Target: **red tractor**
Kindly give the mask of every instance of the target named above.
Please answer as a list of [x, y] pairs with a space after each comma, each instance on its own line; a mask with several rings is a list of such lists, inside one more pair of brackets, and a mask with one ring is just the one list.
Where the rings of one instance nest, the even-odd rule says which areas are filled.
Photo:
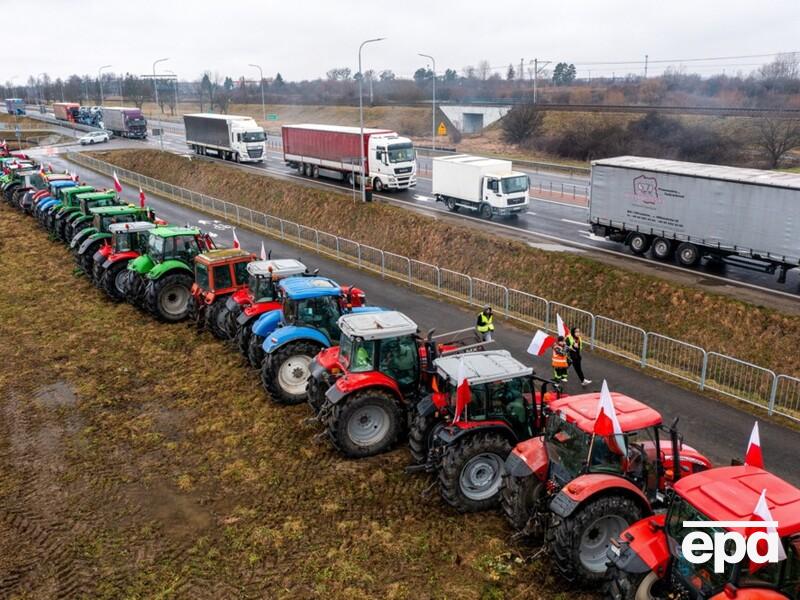
[[93, 257], [92, 280], [99, 288], [103, 289], [112, 300], [120, 302], [125, 298], [122, 280], [126, 277], [128, 263], [140, 256], [146, 245], [148, 233], [159, 224], [148, 221], [137, 221], [128, 223], [114, 223], [109, 226], [109, 231], [112, 236], [110, 242], [103, 245], [96, 251]]
[[[665, 599], [669, 598], [693, 600], [773, 600], [800, 599], [800, 490], [776, 476], [759, 468], [748, 466], [731, 466], [718, 468], [690, 475], [675, 483], [664, 513], [642, 519], [623, 531], [620, 537], [613, 540], [607, 554], [609, 561], [609, 580], [606, 586], [606, 597], [619, 600]], [[687, 527], [684, 523], [714, 521], [720, 524], [700, 529], [711, 535], [738, 532], [748, 539], [756, 532], [766, 529], [755, 525], [747, 528], [733, 524], [764, 519], [761, 515], [753, 516], [763, 491], [769, 516], [777, 523], [776, 531], [786, 559], [776, 562], [754, 563], [749, 560], [746, 553], [738, 560], [722, 563], [722, 569], [714, 569], [710, 546], [708, 562], [690, 562], [681, 549], [687, 534], [698, 531], [697, 527]], [[734, 554], [726, 543], [724, 551], [731, 558]]]
[[[551, 403], [544, 435], [518, 444], [506, 460], [502, 504], [510, 524], [524, 535], [543, 536], [554, 558], [554, 565], [567, 580], [596, 585], [605, 578], [607, 546], [628, 526], [664, 507], [666, 493], [679, 476], [711, 468], [710, 461], [692, 448], [683, 444], [674, 425], [666, 429], [658, 412], [634, 399], [620, 394], [610, 394], [622, 434], [604, 437], [593, 433], [599, 410], [600, 393], [590, 393], [558, 399]], [[666, 448], [661, 433], [669, 434], [669, 443]]]
[[214, 249], [194, 257], [195, 278], [191, 290], [192, 315], [199, 330], [207, 326], [215, 337], [226, 340], [226, 314], [224, 309], [227, 299], [233, 294], [248, 287], [248, 267], [255, 259], [255, 255], [239, 248]]
[[[465, 330], [442, 335], [435, 339], [429, 334], [426, 340], [417, 335], [417, 325], [404, 314], [396, 311], [369, 312], [343, 315], [338, 322], [341, 334], [337, 353], [326, 353], [312, 362], [309, 387], [316, 395], [325, 382], [331, 382], [317, 417], [325, 426], [332, 444], [347, 457], [358, 458], [386, 452], [407, 428], [417, 402], [431, 391], [433, 375], [428, 365], [440, 353], [462, 352], [482, 346], [481, 342], [467, 345], [459, 337]], [[331, 371], [320, 370], [318, 364], [331, 366]]]

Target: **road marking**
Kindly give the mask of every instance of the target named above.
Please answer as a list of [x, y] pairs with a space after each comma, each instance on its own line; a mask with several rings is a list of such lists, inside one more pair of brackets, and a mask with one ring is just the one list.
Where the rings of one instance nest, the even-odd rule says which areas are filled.
[[531, 211], [527, 211], [526, 215], [527, 214], [533, 216], [535, 216], [537, 213]]
[[584, 221], [585, 222], [580, 222], [573, 220], [562, 218], [560, 220], [567, 223], [584, 226], [588, 225], [588, 223]]
[[535, 201], [564, 206], [577, 209], [588, 210], [588, 206], [583, 206], [576, 204], [551, 200], [530, 196], [530, 201]]
[[424, 202], [430, 202], [434, 199], [433, 198], [426, 196], [418, 194], [413, 194], [413, 199]]

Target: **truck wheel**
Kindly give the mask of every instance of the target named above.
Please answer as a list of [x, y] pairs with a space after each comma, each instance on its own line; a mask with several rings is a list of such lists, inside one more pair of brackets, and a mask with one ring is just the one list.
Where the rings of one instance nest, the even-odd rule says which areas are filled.
[[304, 164], [303, 167], [303, 174], [306, 178], [310, 176], [311, 169], [311, 165], [309, 164]]
[[503, 478], [503, 483], [501, 491], [501, 505], [507, 520], [514, 530], [528, 536], [540, 538], [544, 531], [544, 520], [534, 518], [539, 514], [544, 512], [540, 505], [545, 497], [545, 484], [534, 474], [524, 477], [513, 476], [506, 474]]
[[433, 414], [423, 415], [417, 413], [412, 420], [408, 435], [409, 447], [414, 464], [423, 464], [427, 462], [432, 434], [436, 424], [439, 420]]
[[233, 158], [234, 162], [239, 163], [241, 162], [241, 157], [239, 153], [237, 151], [235, 154], [234, 152]]
[[380, 193], [384, 190], [384, 187], [382, 182], [380, 178], [376, 177], [373, 183], [373, 187], [375, 192]]
[[452, 212], [458, 212], [459, 208], [456, 203], [456, 199], [448, 197], [445, 201], [445, 205], [448, 210]]
[[694, 244], [688, 242], [684, 242], [678, 245], [676, 252], [678, 262], [683, 266], [688, 267], [696, 266], [700, 261], [700, 252], [698, 247]]
[[187, 273], [179, 272], [165, 275], [157, 280], [148, 283], [146, 295], [146, 307], [160, 320], [166, 322], [178, 322], [187, 318], [189, 314], [191, 294], [190, 290], [193, 282], [192, 276]]
[[251, 332], [248, 343], [247, 356], [249, 362], [252, 367], [257, 369], [261, 368], [264, 358], [264, 352], [262, 347], [264, 338]]
[[311, 174], [312, 178], [317, 179], [319, 178], [319, 167], [315, 165], [315, 166], [312, 167]]
[[121, 260], [111, 264], [102, 274], [101, 279], [101, 285], [109, 297], [113, 300], [117, 302], [124, 300], [125, 294], [124, 280], [127, 276], [127, 267], [128, 261]]
[[492, 210], [490, 205], [484, 203], [480, 206], [479, 213], [481, 217], [487, 220], [491, 220], [492, 216]]
[[477, 433], [456, 442], [445, 450], [438, 476], [440, 493], [445, 501], [460, 512], [474, 512], [486, 510], [496, 507], [500, 499], [500, 491], [505, 461], [512, 448], [507, 439], [497, 434], [490, 433], [482, 434]]
[[659, 260], [668, 260], [672, 254], [673, 248], [671, 240], [659, 237], [653, 241], [652, 248], [652, 252], [654, 257]]
[[549, 545], [553, 553], [554, 563], [561, 575], [569, 582], [577, 581], [583, 584], [600, 584], [606, 577], [607, 549], [611, 540], [617, 538], [628, 526], [642, 518], [641, 508], [632, 500], [618, 495], [610, 495], [588, 501], [574, 510], [568, 517], [555, 519], [555, 523], [549, 528], [547, 534]]
[[628, 241], [630, 249], [634, 254], [641, 255], [647, 252], [650, 247], [651, 243], [649, 236], [641, 233], [635, 233], [630, 236]]
[[352, 173], [347, 173], [345, 176], [344, 180], [347, 186], [350, 187], [354, 187], [354, 178]]
[[346, 456], [352, 458], [358, 458], [376, 455], [387, 451], [393, 446], [400, 434], [402, 413], [394, 397], [388, 392], [377, 389], [369, 389], [354, 393], [334, 406], [328, 421], [328, 434], [335, 448]]
[[321, 349], [318, 344], [305, 341], [301, 341], [284, 345], [262, 363], [262, 383], [275, 402], [289, 405], [298, 404], [306, 400], [306, 392], [310, 371], [311, 362]]

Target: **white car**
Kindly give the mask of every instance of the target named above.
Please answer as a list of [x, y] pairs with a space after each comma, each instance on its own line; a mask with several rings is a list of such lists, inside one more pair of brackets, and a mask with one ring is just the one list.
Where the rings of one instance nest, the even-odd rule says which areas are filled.
[[96, 144], [94, 143], [108, 142], [110, 138], [109, 133], [105, 131], [94, 131], [86, 134], [79, 139], [80, 145]]

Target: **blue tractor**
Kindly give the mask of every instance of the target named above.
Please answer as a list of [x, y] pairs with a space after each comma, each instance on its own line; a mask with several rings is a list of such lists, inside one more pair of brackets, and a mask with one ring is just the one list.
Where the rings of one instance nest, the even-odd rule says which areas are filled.
[[278, 290], [282, 308], [264, 313], [252, 327], [251, 345], [260, 344], [262, 384], [275, 401], [284, 404], [295, 404], [305, 401], [311, 362], [320, 350], [339, 344], [340, 332], [337, 322], [340, 316], [349, 312], [376, 312], [384, 309], [363, 306], [365, 294], [357, 288], [340, 286], [333, 280], [322, 277], [292, 277], [279, 281]]
[[74, 187], [78, 184], [71, 180], [60, 180], [49, 182], [48, 187], [49, 196], [42, 198], [35, 207], [35, 214], [38, 220], [44, 225], [50, 208], [53, 207], [54, 210], [61, 205], [60, 189], [65, 188]]

